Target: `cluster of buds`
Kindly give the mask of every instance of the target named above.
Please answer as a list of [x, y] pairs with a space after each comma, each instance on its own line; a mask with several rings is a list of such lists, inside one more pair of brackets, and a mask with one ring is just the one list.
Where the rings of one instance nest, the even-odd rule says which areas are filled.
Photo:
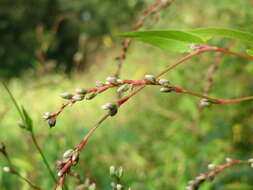
[[203, 182], [207, 180], [211, 180], [210, 181], [213, 179], [203, 174], [201, 174], [194, 179], [195, 180], [190, 180], [188, 183], [188, 184], [185, 189], [188, 190], [192, 190], [197, 189], [198, 186]]
[[[70, 163], [74, 166], [78, 163], [79, 159], [79, 152], [75, 150], [71, 149], [70, 149], [66, 151], [65, 151], [63, 155], [63, 160], [61, 161], [57, 161], [56, 166], [57, 169], [59, 170], [58, 175], [60, 177], [64, 175], [65, 174], [61, 171], [66, 163], [70, 161], [72, 162]], [[67, 170], [66, 172], [68, 172]]]
[[104, 104], [106, 105], [101, 106], [102, 109], [107, 110], [108, 110], [108, 114], [111, 116], [113, 116], [117, 114], [118, 110], [118, 105], [116, 103], [110, 102], [108, 103]]
[[164, 79], [159, 79], [158, 83], [163, 87], [161, 89], [160, 87], [160, 92], [162, 92], [167, 93], [172, 91], [173, 89], [173, 87], [169, 81], [170, 80]]
[[106, 84], [108, 84], [117, 85], [122, 83], [122, 80], [112, 76], [108, 76], [106, 79], [105, 85]]

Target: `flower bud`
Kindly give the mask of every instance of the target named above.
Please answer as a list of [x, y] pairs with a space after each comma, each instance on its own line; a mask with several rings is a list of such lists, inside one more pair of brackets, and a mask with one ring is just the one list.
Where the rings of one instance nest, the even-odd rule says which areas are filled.
[[77, 94], [84, 95], [87, 93], [87, 89], [83, 88], [76, 88], [75, 91]]
[[193, 187], [191, 186], [186, 186], [186, 188], [184, 189], [189, 190], [193, 190]]
[[117, 89], [118, 94], [119, 93], [123, 93], [129, 90], [130, 86], [127, 84], [125, 84], [121, 86]]
[[159, 79], [158, 83], [164, 87], [170, 87], [171, 85], [169, 81], [170, 80], [164, 79]]
[[155, 83], [156, 81], [155, 77], [153, 75], [147, 74], [144, 76], [145, 80], [146, 80], [151, 83]]
[[190, 180], [188, 183], [190, 185], [192, 185], [196, 182], [194, 180]]
[[61, 161], [58, 160], [55, 164], [56, 169], [61, 170], [63, 167], [65, 163]]
[[104, 83], [100, 81], [96, 81], [95, 84], [96, 87], [101, 87], [105, 85]]
[[117, 175], [120, 179], [122, 177], [124, 169], [123, 171], [123, 167], [119, 167], [117, 171]]
[[78, 163], [79, 159], [79, 152], [75, 151], [73, 154], [71, 159], [73, 163], [73, 165], [76, 165]]
[[81, 94], [77, 94], [73, 96], [72, 99], [76, 101], [82, 101], [84, 99], [84, 95]]
[[54, 127], [56, 124], [56, 119], [54, 118], [52, 118], [48, 120], [48, 124], [50, 128]]
[[64, 152], [63, 157], [64, 158], [68, 159], [68, 158], [72, 157], [72, 156], [74, 152], [74, 150], [72, 149], [68, 149], [68, 150]]
[[172, 92], [172, 87], [162, 87], [161, 89], [160, 87], [160, 92], [166, 93], [171, 92]]
[[107, 110], [108, 108], [109, 112], [109, 115], [112, 116], [116, 115], [117, 111], [118, 111], [118, 108], [117, 104], [110, 102], [102, 106], [101, 107], [101, 108]]
[[24, 129], [25, 127], [25, 123], [24, 125], [23, 121], [19, 120], [18, 122], [17, 120], [17, 124], [20, 128]]
[[58, 177], [62, 177], [63, 175], [63, 174], [60, 170], [57, 174]]
[[250, 158], [249, 160], [248, 158], [248, 162], [253, 163], [253, 158]]
[[252, 169], [253, 167], [253, 163], [252, 162], [250, 166], [251, 166]]
[[123, 189], [123, 185], [119, 184], [116, 185], [116, 190], [122, 190]]
[[199, 103], [200, 106], [202, 107], [206, 107], [211, 105], [212, 103], [210, 100], [206, 99], [201, 99]]
[[111, 182], [111, 186], [114, 190], [116, 187], [116, 183], [115, 182]]
[[201, 176], [197, 176], [196, 179], [198, 181], [204, 180], [206, 177], [205, 175], [199, 175]]
[[118, 84], [117, 79], [118, 78], [110, 76], [106, 78], [106, 81], [107, 83], [115, 85]]
[[7, 166], [5, 166], [4, 168], [3, 166], [3, 171], [7, 173], [11, 172], [11, 168]]
[[42, 117], [42, 118], [46, 120], [50, 118], [51, 114], [50, 112], [45, 112]]
[[226, 160], [225, 158], [226, 162], [230, 163], [232, 160], [231, 158], [226, 158]]
[[113, 176], [111, 177], [115, 176], [116, 172], [116, 170], [115, 166], [111, 166], [109, 170], [110, 172], [110, 176]]
[[90, 100], [94, 98], [97, 94], [97, 92], [92, 92], [94, 93], [86, 94], [85, 98], [86, 100]]
[[212, 169], [211, 170], [216, 168], [215, 164], [208, 164], [208, 169]]
[[72, 94], [68, 92], [63, 92], [65, 93], [60, 94], [60, 97], [64, 99], [68, 99], [68, 100], [72, 99], [73, 95]]

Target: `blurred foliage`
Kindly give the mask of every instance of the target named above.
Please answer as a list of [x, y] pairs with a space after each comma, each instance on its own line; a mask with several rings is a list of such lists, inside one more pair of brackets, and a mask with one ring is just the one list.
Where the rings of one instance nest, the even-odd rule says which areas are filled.
[[[66, 0], [1, 0], [0, 5], [0, 57], [1, 63], [0, 74], [1, 78], [6, 77], [11, 77], [16, 76], [25, 71], [38, 67], [42, 67], [42, 70], [46, 70], [47, 67], [51, 68], [53, 67], [60, 68], [69, 73], [74, 66], [73, 56], [78, 50], [79, 46], [83, 46], [81, 51], [81, 55], [86, 57], [104, 45], [101, 43], [106, 36], [110, 39], [110, 34], [116, 32], [120, 28], [125, 26], [129, 27], [134, 19], [139, 10], [143, 5], [143, 0], [128, 0], [124, 1], [118, 0], [108, 0], [104, 1], [96, 0], [87, 0], [83, 1], [79, 0], [70, 1]], [[78, 38], [82, 39], [78, 46]], [[84, 58], [82, 66], [86, 63]]]
[[[108, 168], [112, 165], [121, 165], [127, 170], [122, 183], [130, 185], [133, 190], [174, 189], [184, 189], [188, 181], [203, 172], [207, 172], [207, 166], [210, 162], [217, 164], [223, 163], [225, 158], [246, 159], [253, 157], [253, 105], [252, 101], [227, 105], [214, 105], [200, 113], [197, 108], [199, 99], [191, 96], [176, 94], [161, 94], [157, 88], [151, 87], [146, 89], [123, 106], [116, 117], [111, 118], [103, 124], [91, 139], [82, 153], [79, 164], [73, 171], [79, 172], [83, 179], [88, 176], [96, 183], [99, 190], [110, 190], [110, 180]], [[59, 118], [56, 127], [50, 130], [46, 123], [40, 118], [45, 111], [55, 111], [64, 101], [57, 97], [63, 91], [73, 91], [75, 87], [93, 87], [96, 80], [102, 80], [115, 71], [113, 60], [119, 50], [112, 47], [109, 52], [103, 53], [99, 52], [101, 56], [93, 62], [87, 63], [91, 65], [87, 72], [75, 74], [69, 79], [64, 74], [56, 73], [34, 77], [28, 73], [19, 78], [10, 80], [8, 85], [18, 101], [26, 107], [33, 120], [35, 133], [52, 166], [61, 158], [64, 151], [76, 145], [103, 113], [100, 106], [107, 102], [115, 99], [115, 94], [112, 90], [101, 95], [91, 102], [83, 102], [67, 108]], [[153, 25], [151, 21], [146, 22], [145, 29], [191, 29], [199, 27], [227, 27], [252, 32], [253, 28], [252, 20], [253, 16], [252, 7], [252, 1], [208, 0], [203, 1], [195, 0], [186, 1], [176, 0], [169, 9], [163, 12], [157, 25]], [[15, 166], [19, 167], [21, 174], [30, 178], [34, 183], [39, 185], [44, 189], [51, 189], [53, 184], [50, 180], [39, 156], [31, 143], [30, 137], [16, 126], [17, 114], [7, 94], [1, 87], [0, 94], [0, 141], [6, 142], [7, 148]], [[253, 95], [253, 66], [250, 61], [230, 55], [222, 55], [220, 64], [214, 76], [214, 86], [208, 95], [219, 98], [232, 98]], [[161, 69], [177, 60], [182, 55], [174, 53], [169, 53], [139, 42], [135, 42], [130, 50], [122, 71], [122, 78], [135, 79], [141, 79], [145, 73], [158, 73]], [[174, 84], [196, 92], [202, 92], [206, 73], [209, 67], [214, 61], [215, 53], [206, 53], [195, 58], [176, 68], [165, 76]], [[220, 190], [253, 189], [253, 169], [245, 166], [228, 169], [218, 176], [214, 181], [203, 186], [201, 190]], [[13, 189], [30, 189], [22, 182], [18, 181], [15, 177], [0, 171], [0, 189], [6, 190]], [[26, 47], [11, 44], [6, 40], [6, 44], [16, 48], [16, 53], [4, 54], [6, 58], [14, 60], [31, 59], [35, 45], [26, 42], [21, 44], [31, 46], [32, 52], [26, 58], [23, 53], [20, 58], [19, 52], [27, 52]], [[218, 38], [211, 42], [218, 46], [235, 50], [241, 52], [242, 43], [224, 39]], [[77, 185], [78, 181], [69, 176], [68, 184], [72, 189]], [[63, 47], [59, 46], [63, 61], [68, 60]], [[0, 168], [8, 163], [0, 156]], [[2, 65], [12, 66], [2, 58], [1, 71], [3, 73]], [[57, 38], [63, 26], [71, 21], [66, 20], [61, 24]], [[75, 3], [68, 1], [64, 6], [70, 4], [75, 8]], [[16, 15], [22, 10], [18, 9], [11, 14]], [[23, 25], [31, 25], [33, 22], [24, 22]], [[75, 32], [75, 29], [68, 29], [68, 32]], [[70, 37], [69, 44], [75, 44]], [[50, 28], [55, 19], [46, 27]], [[30, 32], [34, 32], [35, 23]], [[55, 55], [51, 49], [49, 55]], [[49, 8], [54, 5], [52, 0]], [[18, 35], [23, 35], [22, 30]], [[6, 32], [5, 36], [12, 32]]]

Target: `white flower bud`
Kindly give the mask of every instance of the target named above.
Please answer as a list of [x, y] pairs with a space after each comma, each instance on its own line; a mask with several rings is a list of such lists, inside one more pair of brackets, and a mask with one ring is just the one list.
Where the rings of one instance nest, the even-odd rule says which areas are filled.
[[72, 156], [74, 152], [74, 150], [72, 149], [68, 149], [70, 150], [65, 151], [63, 155], [63, 158], [67, 158], [65, 159], [72, 157]]
[[47, 112], [43, 114], [42, 118], [46, 120], [49, 119], [49, 118], [51, 114], [50, 112]]
[[147, 74], [144, 76], [145, 80], [146, 80], [151, 83], [155, 83], [156, 81], [155, 77], [153, 75]]
[[171, 84], [170, 84], [169, 80], [165, 79], [159, 79], [158, 83], [163, 86], [166, 87], [170, 87]]
[[73, 96], [72, 99], [76, 101], [82, 101], [84, 99], [84, 95], [81, 94], [77, 94]]
[[87, 93], [87, 89], [83, 88], [76, 88], [75, 91], [77, 94], [85, 95]]
[[60, 95], [61, 98], [70, 100], [73, 96], [72, 94], [68, 92], [65, 92], [61, 94]]
[[202, 107], [206, 107], [211, 105], [212, 103], [210, 100], [206, 99], [201, 99], [199, 103], [200, 106]]
[[160, 87], [160, 92], [167, 93], [172, 91], [172, 87], [162, 87], [161, 89]]
[[212, 169], [210, 170], [215, 169], [216, 165], [214, 164], [208, 164], [208, 169]]
[[122, 93], [128, 91], [130, 87], [128, 84], [127, 84], [120, 86], [117, 90], [118, 93]]
[[106, 78], [106, 82], [108, 82], [110, 84], [114, 84], [114, 85], [118, 84], [117, 79], [118, 78], [110, 76]]
[[4, 168], [3, 166], [3, 171], [7, 173], [9, 173], [11, 170], [11, 168], [6, 166]]

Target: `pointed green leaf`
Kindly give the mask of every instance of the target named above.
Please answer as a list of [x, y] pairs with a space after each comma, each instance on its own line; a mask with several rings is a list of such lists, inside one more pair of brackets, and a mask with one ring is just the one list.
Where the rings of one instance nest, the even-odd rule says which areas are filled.
[[170, 39], [163, 38], [157, 37], [150, 37], [148, 38], [136, 38], [137, 40], [153, 45], [158, 47], [162, 49], [167, 51], [178, 52], [182, 53], [185, 52], [189, 52], [190, 48], [189, 47], [190, 44], [186, 42], [178, 41]]
[[202, 28], [198, 29], [189, 30], [186, 32], [189, 32], [200, 37], [201, 38], [205, 41], [217, 36], [219, 36], [229, 38], [236, 40], [238, 40], [246, 42], [250, 44], [253, 44], [253, 34], [248, 32], [245, 32], [237, 30], [224, 28]]
[[22, 113], [24, 118], [24, 122], [27, 130], [31, 132], [33, 128], [32, 119], [31, 118], [23, 106], [22, 107]]
[[160, 48], [164, 50], [178, 52], [186, 52], [190, 50], [189, 45], [194, 43], [197, 44], [203, 44], [204, 42], [201, 38], [196, 35], [187, 32], [176, 30], [168, 30], [166, 31], [147, 31], [133, 32], [121, 34], [120, 36], [124, 37], [133, 38], [140, 41], [151, 44]]

